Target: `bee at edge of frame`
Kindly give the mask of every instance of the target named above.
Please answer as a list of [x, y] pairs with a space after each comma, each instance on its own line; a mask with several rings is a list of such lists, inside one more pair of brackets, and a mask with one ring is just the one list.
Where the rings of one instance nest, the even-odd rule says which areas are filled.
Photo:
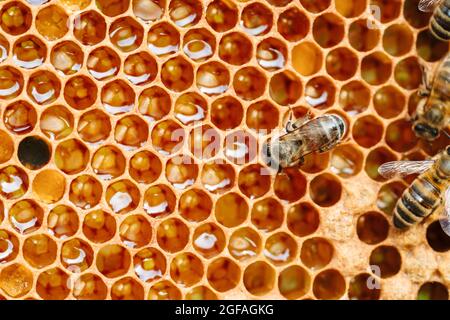
[[428, 79], [427, 72], [423, 69], [423, 83], [419, 93], [420, 98], [414, 118], [413, 129], [417, 137], [430, 141], [437, 139], [442, 132], [448, 136], [446, 130], [450, 122], [450, 54], [448, 53], [442, 62], [438, 66], [431, 82]]
[[438, 39], [444, 41], [450, 41], [450, 0], [421, 0], [418, 5], [419, 9], [424, 12], [433, 12], [430, 22], [429, 27], [431, 33]]
[[381, 175], [386, 178], [401, 177], [418, 173], [420, 174], [404, 192], [398, 201], [394, 209], [393, 220], [394, 226], [399, 229], [406, 229], [422, 221], [444, 205], [443, 215], [440, 220], [441, 225], [445, 233], [450, 236], [450, 169], [450, 145], [433, 159], [421, 161], [394, 161], [388, 162], [380, 166], [378, 170]]
[[264, 144], [263, 149], [263, 156], [270, 167], [279, 169], [301, 165], [304, 161], [304, 157], [309, 154], [315, 152], [325, 152], [330, 150], [339, 144], [345, 135], [347, 130], [345, 121], [342, 117], [336, 114], [326, 114], [313, 119], [308, 113], [305, 117], [300, 118], [293, 122], [288, 121], [285, 129], [287, 133], [275, 139], [271, 139]]

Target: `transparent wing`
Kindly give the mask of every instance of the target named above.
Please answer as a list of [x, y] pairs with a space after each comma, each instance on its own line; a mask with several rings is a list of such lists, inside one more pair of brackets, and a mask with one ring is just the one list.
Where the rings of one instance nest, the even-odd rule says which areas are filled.
[[394, 161], [385, 163], [378, 168], [378, 171], [380, 175], [386, 178], [391, 178], [396, 176], [403, 177], [412, 174], [419, 173], [423, 173], [433, 165], [434, 160], [425, 160], [423, 161]]
[[427, 12], [432, 12], [441, 1], [442, 0], [421, 0], [418, 5], [420, 11]]
[[450, 236], [450, 185], [445, 192], [444, 195], [444, 200], [443, 198], [444, 206], [443, 215], [439, 220], [439, 221], [444, 232], [449, 236]]

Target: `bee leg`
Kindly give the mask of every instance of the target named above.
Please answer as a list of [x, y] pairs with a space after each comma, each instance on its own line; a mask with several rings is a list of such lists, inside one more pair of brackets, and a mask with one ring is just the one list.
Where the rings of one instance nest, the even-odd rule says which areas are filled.
[[430, 95], [432, 88], [431, 84], [429, 80], [428, 73], [429, 75], [428, 71], [425, 66], [421, 64], [420, 66], [422, 73], [422, 83], [419, 88], [418, 93], [419, 96], [422, 97], [427, 97]]
[[293, 116], [292, 110], [290, 113], [289, 120], [287, 121], [285, 129], [287, 133], [294, 131], [299, 128], [306, 123], [312, 119], [312, 114], [309, 110], [306, 115], [302, 117], [295, 120], [292, 120], [292, 114]]
[[330, 143], [328, 144], [323, 146], [319, 148], [319, 153], [323, 153], [329, 151], [334, 147], [335, 147], [336, 143]]

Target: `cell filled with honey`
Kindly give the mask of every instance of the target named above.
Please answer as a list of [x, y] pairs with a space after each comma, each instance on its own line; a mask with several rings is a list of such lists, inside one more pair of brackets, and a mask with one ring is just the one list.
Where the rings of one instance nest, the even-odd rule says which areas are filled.
[[140, 193], [138, 188], [130, 181], [123, 179], [125, 180], [120, 180], [113, 183], [108, 186], [105, 193], [105, 198], [106, 202], [112, 211], [117, 214], [122, 214], [130, 212], [137, 208], [140, 198]]
[[146, 213], [152, 217], [156, 218], [159, 217], [163, 217], [173, 212], [175, 208], [176, 204], [176, 197], [173, 191], [167, 186], [163, 184], [152, 186], [147, 189], [143, 197], [143, 208]]
[[229, 258], [221, 257], [214, 260], [210, 263], [208, 267], [207, 274], [208, 283], [216, 290], [220, 292], [225, 292], [230, 290], [236, 287], [240, 283], [241, 272], [240, 268], [236, 262]]
[[159, 246], [165, 251], [170, 253], [174, 253], [183, 250], [186, 246], [189, 240], [189, 230], [184, 222], [177, 218], [168, 218], [160, 223], [157, 228], [157, 233], [156, 238]]
[[381, 37], [381, 33], [379, 29], [371, 27], [374, 24], [372, 20], [368, 19], [360, 19], [351, 23], [349, 29], [349, 34], [348, 38], [351, 46], [358, 51], [362, 52], [366, 52], [372, 50], [379, 42]]
[[149, 133], [148, 126], [146, 122], [138, 116], [134, 115], [129, 115], [131, 116], [126, 116], [120, 119], [116, 124], [114, 135], [115, 141], [124, 146], [124, 148], [128, 150], [132, 150], [140, 147], [144, 145], [148, 139]]
[[79, 136], [85, 141], [91, 143], [97, 143], [101, 142], [105, 140], [109, 137], [111, 130], [111, 125], [109, 117], [105, 113], [97, 109], [93, 109], [95, 110], [88, 111], [82, 114], [78, 122], [77, 131]]
[[275, 71], [283, 68], [286, 64], [287, 53], [287, 49], [284, 43], [280, 40], [276, 38], [269, 38], [264, 40], [259, 43], [256, 49], [256, 56], [258, 64], [263, 68], [269, 71]]
[[29, 103], [24, 100], [19, 100], [12, 103], [7, 106], [3, 113], [3, 122], [6, 128], [14, 134], [22, 135], [31, 132], [34, 128], [36, 124], [37, 120], [37, 113], [35, 108]]
[[89, 46], [93, 46], [105, 39], [107, 26], [104, 18], [97, 11], [92, 10], [86, 11], [78, 15], [75, 19], [73, 25], [73, 32], [74, 36], [81, 44]]
[[130, 277], [126, 277], [117, 281], [112, 285], [111, 290], [111, 296], [112, 300], [144, 300], [144, 289], [140, 283], [136, 280]]
[[218, 95], [224, 93], [228, 90], [229, 86], [230, 78], [229, 72], [223, 64], [215, 61], [213, 62], [209, 62], [202, 65], [198, 68], [196, 75], [196, 84], [198, 89], [203, 93], [207, 95], [212, 96]]
[[119, 232], [122, 242], [127, 246], [131, 248], [139, 248], [144, 246], [148, 244], [152, 237], [152, 228], [150, 224], [147, 220], [143, 215], [128, 215], [125, 219], [121, 224], [119, 228]]
[[231, 32], [222, 37], [219, 44], [219, 57], [224, 61], [230, 64], [235, 65], [243, 65], [251, 59], [253, 52], [252, 44], [250, 40], [244, 35], [238, 32]]
[[173, 280], [178, 284], [185, 287], [189, 287], [197, 283], [202, 279], [203, 275], [203, 271], [204, 267], [201, 260], [195, 255], [188, 252], [179, 254], [172, 259], [170, 266], [170, 275]]
[[68, 206], [64, 205], [58, 205], [53, 208], [49, 213], [47, 217], [47, 231], [52, 235], [57, 238], [67, 238], [72, 236], [78, 231], [80, 224], [79, 218], [76, 211], [72, 208]]
[[27, 31], [31, 27], [32, 21], [32, 15], [31, 11], [29, 7], [19, 1], [14, 1], [8, 3], [3, 6], [0, 12], [0, 25], [5, 32], [12, 35], [18, 35], [23, 33]]
[[97, 99], [97, 95], [98, 91], [97, 87], [93, 81], [89, 77], [85, 76], [74, 76], [67, 81], [64, 88], [64, 97], [65, 101], [69, 104], [69, 106], [77, 110], [83, 110], [88, 108], [92, 106]]
[[123, 275], [127, 273], [128, 269], [130, 268], [131, 260], [130, 254], [127, 249], [122, 246], [118, 245], [104, 245], [97, 253], [96, 262], [96, 266], [99, 272], [108, 278], [116, 278]]
[[0, 195], [7, 199], [17, 199], [23, 196], [27, 192], [29, 185], [29, 179], [28, 175], [24, 170], [19, 167], [13, 165], [9, 165], [0, 169]]
[[56, 166], [62, 171], [67, 174], [76, 174], [82, 172], [86, 167], [88, 163], [90, 155], [89, 156], [89, 151], [85, 145], [80, 141], [76, 139], [69, 139], [62, 142], [56, 147], [54, 159]]
[[107, 242], [113, 238], [116, 232], [116, 220], [112, 215], [105, 211], [99, 209], [92, 211], [85, 215], [83, 223], [82, 228], [83, 233], [87, 239], [95, 243], [103, 243]]
[[149, 122], [160, 120], [164, 117], [170, 112], [171, 106], [171, 99], [169, 94], [162, 88], [158, 86], [152, 86], [142, 91], [138, 99], [138, 109], [139, 113], [145, 117]]
[[236, 6], [232, 1], [224, 0], [217, 0], [210, 2], [206, 10], [206, 19], [208, 23], [215, 31], [219, 32], [223, 32], [227, 31], [235, 26], [237, 22], [238, 18], [238, 10]]
[[166, 258], [163, 253], [159, 250], [152, 247], [140, 249], [134, 256], [133, 259], [134, 272], [141, 281], [146, 282], [151, 282], [161, 278], [165, 274], [167, 266]]
[[53, 67], [63, 75], [70, 75], [75, 73], [79, 71], [83, 64], [84, 53], [81, 49], [75, 42], [71, 41], [63, 41], [53, 46], [50, 55], [50, 61]]
[[23, 245], [22, 250], [24, 258], [32, 267], [36, 268], [41, 269], [51, 264], [56, 260], [57, 250], [57, 243], [45, 234], [38, 234], [29, 237], [25, 239]]
[[74, 117], [72, 113], [65, 107], [61, 105], [56, 105], [47, 108], [42, 112], [40, 117], [39, 124], [40, 129], [44, 135], [51, 140], [60, 140], [65, 138], [72, 133], [74, 126]]
[[185, 138], [185, 133], [183, 128], [176, 122], [172, 120], [166, 120], [160, 122], [153, 127], [151, 134], [151, 138], [154, 148], [160, 153], [164, 155], [168, 155], [176, 152], [181, 149], [183, 142]]
[[110, 145], [99, 148], [94, 154], [91, 161], [91, 165], [94, 171], [100, 179], [109, 180], [121, 176], [124, 172], [126, 164], [126, 160], [121, 150], [114, 146]]
[[130, 0], [115, 0], [111, 1], [107, 0], [96, 0], [96, 5], [99, 10], [105, 15], [111, 17], [113, 17], [119, 15], [123, 13], [127, 10], [130, 5]]
[[87, 67], [89, 72], [95, 79], [100, 80], [106, 80], [111, 78], [115, 76], [119, 71], [121, 63], [120, 58], [115, 51], [107, 47], [99, 47], [89, 53], [87, 60]]
[[14, 64], [22, 68], [27, 69], [33, 69], [42, 65], [46, 59], [47, 53], [47, 48], [45, 44], [39, 38], [32, 35], [27, 35], [18, 39], [14, 44], [12, 52], [13, 54], [13, 60]]
[[281, 265], [286, 264], [293, 260], [296, 257], [298, 248], [296, 242], [292, 236], [287, 233], [283, 232], [279, 232], [272, 235], [266, 240], [263, 252], [265, 257], [271, 262], [275, 265]]
[[184, 35], [183, 40], [183, 51], [188, 57], [194, 61], [202, 62], [210, 58], [214, 53], [216, 46], [216, 38], [208, 29], [204, 28], [198, 28], [189, 31]]
[[211, 199], [209, 195], [204, 191], [200, 189], [193, 188], [184, 192], [180, 197], [178, 209], [182, 217], [188, 221], [193, 222], [199, 222], [205, 220], [211, 213], [212, 208], [213, 204]]
[[278, 288], [282, 296], [288, 299], [297, 299], [305, 295], [309, 291], [311, 284], [311, 278], [308, 272], [300, 266], [294, 265], [288, 267], [281, 271], [278, 277]]
[[134, 108], [135, 98], [135, 92], [125, 81], [121, 80], [113, 80], [105, 85], [102, 89], [100, 97], [102, 105], [107, 112], [112, 115], [122, 114], [130, 111]]
[[127, 78], [132, 84], [139, 85], [143, 85], [152, 82], [155, 78], [158, 72], [158, 66], [154, 58], [149, 54], [145, 52], [138, 52], [127, 57], [124, 63], [124, 72]]
[[33, 274], [28, 268], [23, 265], [18, 263], [14, 263], [3, 268], [0, 274], [0, 288], [9, 296], [14, 298], [18, 298], [23, 296], [27, 294], [32, 288], [33, 284]]
[[240, 23], [240, 27], [248, 34], [252, 36], [258, 36], [267, 34], [271, 29], [273, 25], [273, 14], [271, 10], [265, 5], [262, 3], [256, 2], [248, 5], [242, 10]]
[[256, 261], [246, 267], [243, 274], [243, 282], [246, 290], [251, 294], [256, 296], [260, 296], [265, 294], [272, 290], [275, 284], [275, 270], [266, 262], [260, 261]]
[[188, 188], [195, 183], [198, 175], [198, 166], [193, 159], [187, 156], [175, 156], [169, 160], [166, 164], [166, 168], [165, 173], [167, 181], [169, 181], [175, 189], [183, 190]]
[[194, 92], [189, 92], [183, 94], [177, 98], [175, 102], [174, 109], [175, 117], [185, 125], [192, 124], [201, 121], [205, 119], [207, 115], [207, 103], [205, 99], [200, 95]]
[[81, 300], [102, 300], [106, 299], [107, 293], [107, 289], [106, 285], [102, 279], [102, 278], [97, 275], [90, 273], [85, 273], [78, 278], [75, 282], [73, 286], [73, 294], [76, 299]]
[[295, 235], [299, 237], [304, 237], [308, 235], [312, 234], [318, 229], [320, 222], [320, 218], [318, 209], [309, 202], [301, 202], [290, 207], [287, 213], [287, 225], [289, 230]]
[[211, 122], [217, 127], [221, 130], [225, 130], [235, 128], [241, 123], [244, 116], [243, 114], [244, 112], [242, 105], [237, 99], [231, 96], [225, 96], [217, 99], [212, 103], [211, 108]]
[[269, 232], [278, 228], [283, 224], [284, 216], [283, 207], [280, 202], [273, 198], [264, 198], [266, 199], [259, 200], [254, 203], [251, 210], [251, 221], [254, 226], [260, 230], [264, 232]]
[[69, 30], [69, 17], [67, 13], [60, 6], [54, 5], [50, 5], [40, 10], [37, 14], [35, 24], [36, 28], [41, 35], [47, 40], [52, 41], [62, 38]]
[[218, 159], [218, 160], [204, 164], [201, 173], [201, 182], [205, 189], [213, 193], [222, 193], [226, 191], [231, 188], [234, 184], [235, 180], [235, 172], [232, 166], [228, 164], [223, 160]]
[[224, 250], [226, 244], [226, 240], [224, 231], [219, 226], [214, 223], [204, 223], [196, 228], [193, 235], [192, 242], [194, 247], [199, 254], [206, 258], [211, 258], [217, 255]]
[[112, 44], [117, 48], [123, 52], [130, 52], [135, 50], [142, 44], [143, 38], [143, 28], [137, 21], [130, 17], [124, 17], [116, 20], [110, 25], [109, 32], [109, 37]]
[[278, 31], [287, 41], [295, 42], [300, 40], [304, 38], [308, 34], [310, 27], [310, 23], [307, 17], [303, 11], [301, 11], [295, 7], [292, 7], [283, 12], [279, 15], [277, 23]]
[[66, 187], [66, 183], [65, 178], [59, 171], [51, 169], [47, 169], [39, 172], [34, 178], [32, 185], [32, 189], [34, 194], [37, 199], [44, 203], [51, 204], [57, 202], [62, 199], [64, 195]]
[[181, 291], [170, 281], [166, 280], [162, 280], [153, 285], [150, 289], [147, 298], [149, 300], [180, 300], [181, 298]]
[[69, 196], [69, 200], [76, 206], [83, 209], [87, 209], [95, 207], [99, 203], [101, 199], [102, 193], [102, 186], [98, 180], [93, 177], [89, 175], [81, 175], [76, 178], [70, 183]]
[[63, 243], [61, 248], [60, 259], [63, 266], [69, 271], [73, 273], [80, 273], [86, 270], [92, 265], [94, 257], [94, 253], [92, 247], [86, 242], [78, 238], [73, 238]]
[[274, 129], [278, 126], [279, 118], [279, 111], [272, 103], [267, 100], [262, 100], [252, 104], [247, 108], [246, 115], [246, 123], [248, 127], [254, 130], [259, 133], [266, 134], [270, 133]]
[[261, 238], [258, 232], [248, 227], [244, 227], [234, 231], [230, 238], [228, 246], [228, 250], [233, 257], [237, 260], [243, 261], [251, 259], [257, 256], [261, 251]]
[[132, 6], [133, 14], [137, 17], [146, 22], [154, 21], [160, 18], [164, 13], [166, 5], [166, 0], [132, 0]]
[[16, 235], [6, 230], [2, 229], [0, 229], [0, 263], [6, 263], [14, 260], [17, 256], [19, 252], [19, 241]]
[[235, 193], [227, 193], [219, 198], [216, 203], [215, 211], [215, 215], [218, 222], [223, 225], [227, 227], [234, 227], [240, 225], [247, 218], [249, 207], [246, 201], [239, 194]]
[[172, 21], [179, 27], [190, 27], [198, 23], [201, 17], [202, 13], [202, 5], [200, 1], [196, 0], [172, 0], [169, 5], [169, 16]]
[[136, 182], [145, 184], [149, 184], [153, 182], [160, 176], [162, 169], [162, 164], [158, 157], [153, 153], [149, 151], [144, 150], [136, 153], [131, 158], [129, 164], [129, 174]]
[[23, 89], [24, 85], [24, 79], [22, 73], [17, 69], [10, 66], [2, 66], [0, 69], [0, 98], [6, 100], [11, 99], [16, 97], [20, 94]]
[[51, 268], [39, 274], [37, 279], [36, 290], [38, 294], [42, 299], [47, 300], [64, 300], [68, 296], [70, 292], [70, 288], [68, 287], [69, 281], [69, 275], [60, 268]]
[[152, 26], [148, 32], [147, 41], [147, 47], [154, 55], [159, 56], [163, 56], [174, 53], [178, 52], [180, 48], [180, 35], [177, 29], [171, 24], [167, 22], [162, 22]]
[[251, 101], [256, 99], [263, 95], [266, 89], [266, 79], [262, 73], [257, 69], [253, 67], [245, 67], [236, 72], [233, 79], [233, 86], [237, 96], [245, 100]]

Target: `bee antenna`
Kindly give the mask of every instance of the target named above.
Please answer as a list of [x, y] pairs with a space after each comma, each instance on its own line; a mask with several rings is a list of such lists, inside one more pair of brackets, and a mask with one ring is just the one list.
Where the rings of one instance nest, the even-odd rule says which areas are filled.
[[450, 134], [445, 130], [443, 130], [443, 131], [446, 136], [446, 137], [450, 139]]

